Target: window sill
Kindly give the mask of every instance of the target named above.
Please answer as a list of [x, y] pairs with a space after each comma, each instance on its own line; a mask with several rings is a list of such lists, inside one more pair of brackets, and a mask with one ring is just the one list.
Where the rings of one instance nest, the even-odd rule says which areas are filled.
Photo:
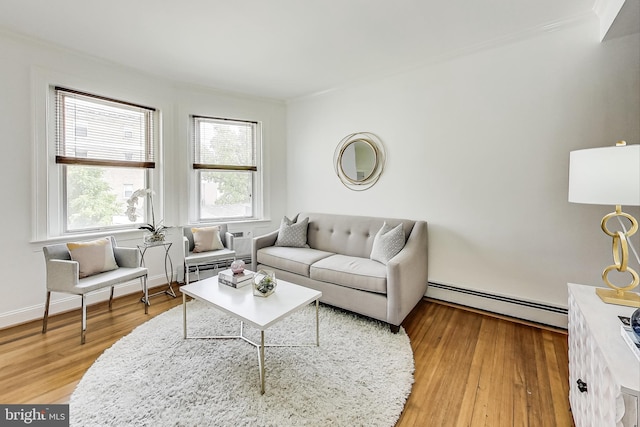
[[53, 236], [43, 239], [30, 240], [30, 243], [34, 245], [44, 245], [68, 242], [71, 241], [76, 241], [89, 240], [102, 237], [109, 236], [121, 237], [125, 240], [136, 239], [142, 239], [143, 231], [136, 228], [137, 229], [115, 230], [109, 230], [81, 233], [68, 234], [57, 236]]

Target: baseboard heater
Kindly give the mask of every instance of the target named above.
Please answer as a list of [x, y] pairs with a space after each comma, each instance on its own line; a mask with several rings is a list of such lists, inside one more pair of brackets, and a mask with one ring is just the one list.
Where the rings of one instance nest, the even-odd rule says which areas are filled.
[[[229, 259], [227, 260], [223, 260], [206, 264], [202, 264], [198, 266], [199, 271], [216, 270], [225, 269], [230, 267], [234, 259]], [[235, 259], [245, 261], [245, 268], [251, 268], [251, 255], [241, 256], [236, 256]], [[190, 267], [192, 272], [195, 271], [196, 267]]]
[[[211, 277], [217, 274], [220, 270], [224, 269], [229, 268], [234, 259], [228, 259], [215, 262], [208, 264], [202, 264], [198, 266], [193, 266], [189, 267], [190, 280], [195, 280], [191, 278], [193, 278], [196, 271], [198, 271], [200, 279]], [[246, 268], [251, 269], [251, 261], [252, 259], [250, 254], [246, 255], [235, 256], [236, 258], [245, 262]], [[185, 278], [182, 277], [183, 283]]]
[[500, 295], [433, 282], [429, 282], [426, 297], [475, 308], [532, 322], [564, 329], [567, 329], [567, 318], [568, 312], [567, 308]]

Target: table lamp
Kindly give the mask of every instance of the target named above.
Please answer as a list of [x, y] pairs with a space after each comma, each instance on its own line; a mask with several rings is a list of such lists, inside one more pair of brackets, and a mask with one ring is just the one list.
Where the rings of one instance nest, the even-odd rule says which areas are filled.
[[[596, 288], [596, 294], [607, 303], [636, 307], [640, 307], [640, 294], [630, 291], [640, 283], [638, 273], [628, 265], [630, 243], [628, 238], [638, 230], [638, 222], [634, 217], [622, 211], [622, 205], [633, 206], [640, 206], [640, 145], [628, 145], [623, 141], [619, 141], [616, 146], [572, 151], [570, 155], [569, 178], [569, 202], [604, 205], [615, 205], [615, 211], [604, 216], [601, 222], [602, 231], [612, 238], [613, 264], [605, 268], [602, 274], [603, 281], [609, 288]], [[609, 279], [609, 273], [614, 270], [621, 272], [628, 272], [631, 276], [631, 282], [625, 286], [615, 286]], [[622, 231], [611, 231], [607, 224], [614, 217], [620, 222]], [[630, 224], [629, 230], [624, 226], [625, 218]], [[632, 251], [637, 254], [631, 244]]]

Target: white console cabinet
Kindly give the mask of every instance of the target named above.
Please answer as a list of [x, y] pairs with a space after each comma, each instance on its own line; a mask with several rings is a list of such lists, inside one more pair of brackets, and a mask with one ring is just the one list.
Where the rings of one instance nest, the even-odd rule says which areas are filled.
[[621, 337], [619, 316], [630, 316], [634, 308], [603, 303], [596, 294], [594, 287], [574, 284], [568, 284], [569, 376], [570, 385], [569, 398], [572, 412], [576, 427], [639, 427], [640, 401], [640, 364]]

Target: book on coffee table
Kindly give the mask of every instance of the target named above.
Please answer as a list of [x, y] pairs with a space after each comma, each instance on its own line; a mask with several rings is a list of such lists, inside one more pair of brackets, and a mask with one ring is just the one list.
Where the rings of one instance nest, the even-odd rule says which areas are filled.
[[246, 270], [240, 273], [233, 273], [231, 269], [226, 269], [218, 273], [218, 282], [222, 284], [236, 288], [242, 287], [251, 284], [254, 276], [253, 272]]

